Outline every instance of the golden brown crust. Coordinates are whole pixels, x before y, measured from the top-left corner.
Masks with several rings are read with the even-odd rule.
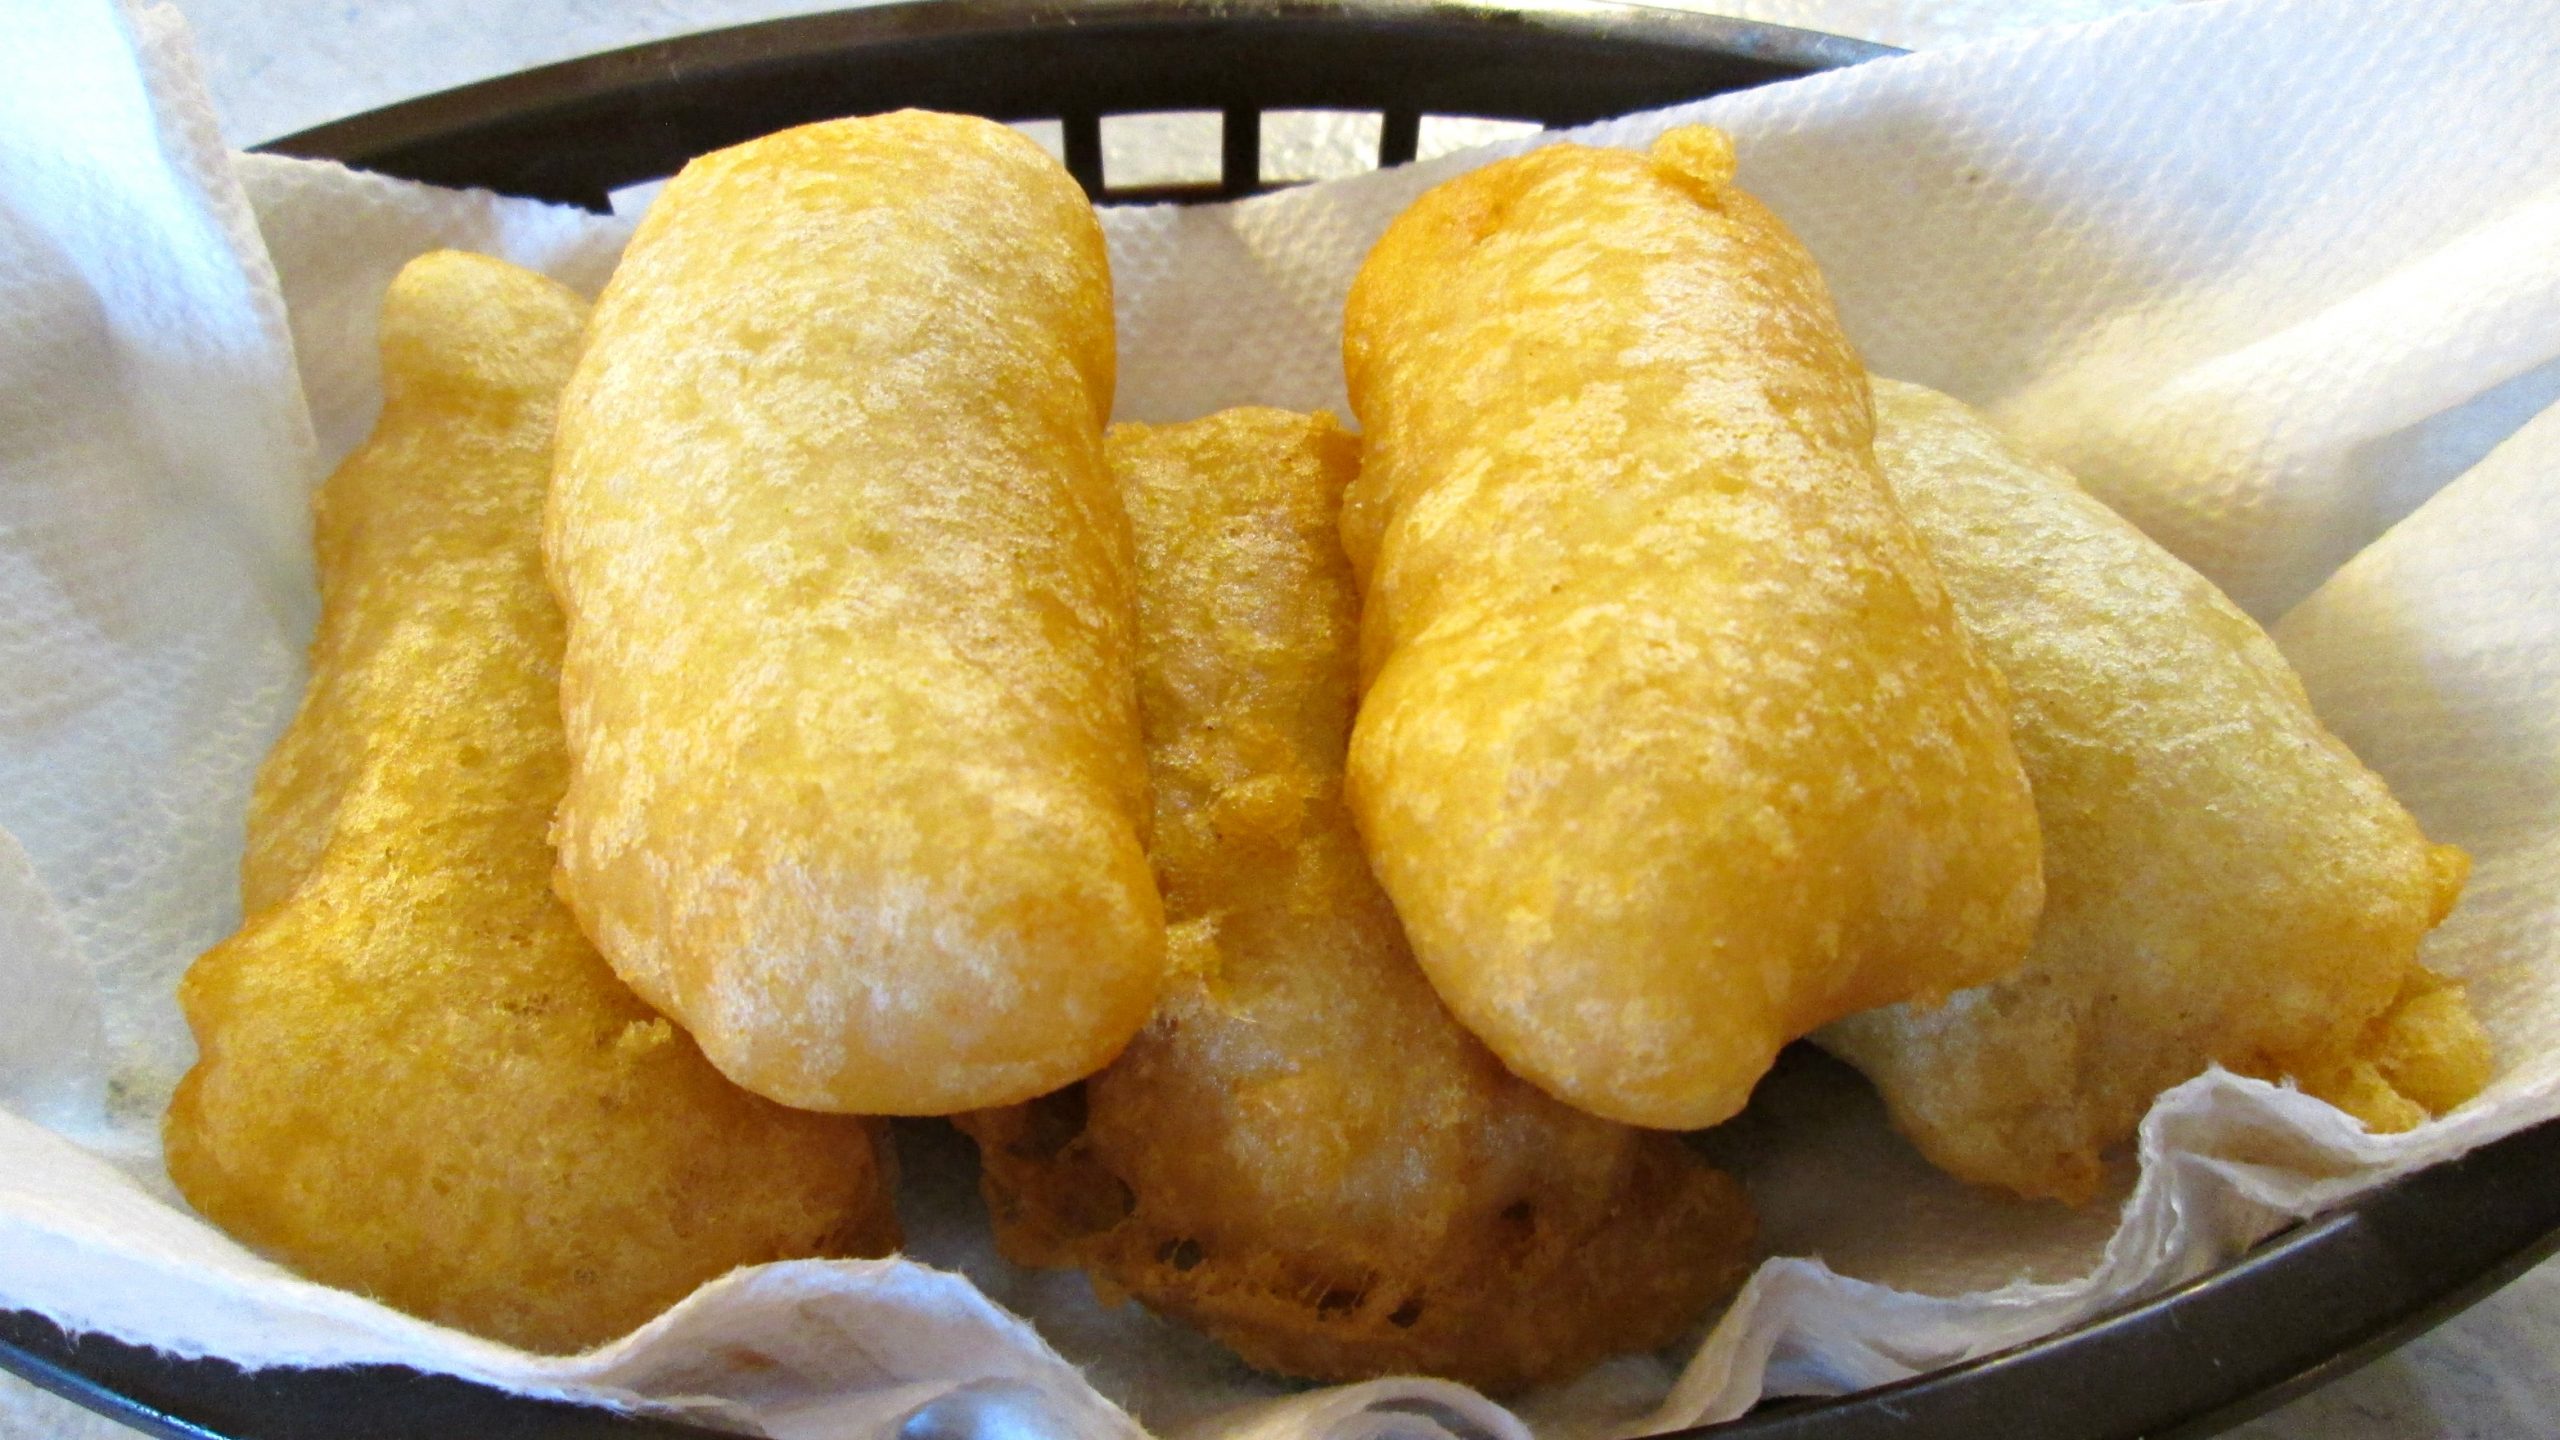
[[[1895,1000],[1938,997],[2011,971],[2025,952],[2040,899],[2035,812],[2010,741],[1999,679],[1974,653],[1874,464],[1867,387],[1811,259],[1766,209],[1729,184],[1731,155],[1720,134],[1690,128],[1664,137],[1652,155],[1555,145],[1463,175],[1426,194],[1389,229],[1356,278],[1346,318],[1345,366],[1367,449],[1342,530],[1365,584],[1363,697],[1348,787],[1371,856],[1441,997],[1514,1070],[1586,1110],[1635,1123],[1694,1128],[1730,1117],[1785,1042],[1839,1015]]]
[[[554,401],[569,372],[586,306],[551,282],[482,257],[440,252],[404,268],[383,307],[385,409],[373,435],[322,487],[316,507],[323,612],[304,704],[260,775],[249,821],[248,924],[190,968],[180,992],[201,1056],[178,1090],[164,1127],[168,1170],[192,1205],[225,1229],[307,1274],[442,1322],[538,1350],[574,1350],[618,1335],[733,1265],[815,1254],[880,1254],[897,1244],[884,1149],[866,1122],[787,1111],[735,1088],[613,975],[550,892],[546,825],[566,778],[556,687],[562,622],[541,574],[538,535]]]
[[[563,412],[546,542],[571,625],[563,688],[574,770],[558,823],[561,890],[624,979],[687,1027],[726,1074],[786,1104],[863,1113],[927,1114],[1025,1099],[1101,1067],[1143,1022],[1162,976],[1162,918],[1142,849],[1147,797],[1135,715],[1128,529],[1100,452],[1114,366],[1110,290],[1099,226],[1076,184],[1027,139],[981,119],[904,112],[792,129],[695,160],[653,205],[601,301]]]
[[[2025,970],[1935,1009],[1898,1007],[1844,1020],[1818,1038],[1874,1078],[1901,1126],[1937,1164],[1967,1179],[2076,1202],[2092,1193],[2103,1152],[2130,1139],[2153,1098],[2211,1065],[2298,1083],[2383,1130],[2404,1128],[2477,1092],[2489,1074],[2488,1044],[2456,988],[2416,965],[2417,944],[2460,894],[2465,867],[2458,851],[2429,844],[2413,819],[2313,714],[2297,679],[2266,634],[2208,582],[1954,399],[1879,379],[1879,457],[1979,645],[2008,678],[2017,740],[2042,813],[2048,892],[2042,924]]]
[[[1451,1020],[1413,963],[1392,910],[1368,872],[1340,788],[1356,682],[1356,594],[1336,537],[1340,493],[1356,466],[1355,443],[1327,417],[1240,409],[1181,426],[1115,426],[1109,449],[1139,537],[1142,707],[1156,804],[1154,852],[1174,936],[1175,972],[1152,1023],[1111,1068],[1071,1092],[962,1121],[981,1142],[990,1202],[1007,1254],[1028,1264],[1082,1264],[1099,1284],[1201,1326],[1262,1368],[1331,1381],[1421,1371],[1502,1389],[1572,1375],[1608,1353],[1670,1343],[1742,1275],[1751,1223],[1740,1189],[1670,1137],[1575,1113],[1512,1075]]]

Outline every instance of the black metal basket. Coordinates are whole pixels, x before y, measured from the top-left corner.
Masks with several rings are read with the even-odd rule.
[[[1351,110],[1378,114],[1380,165],[1412,159],[1424,116],[1492,117],[1566,125],[1771,82],[1895,53],[1844,37],[1598,0],[938,0],[745,26],[576,60],[420,99],[304,132],[265,147],[419,179],[607,208],[612,191],[670,174],[692,156],[807,120],[911,106],[1060,123],[1066,165],[1098,200],[1223,198],[1269,188],[1259,169],[1261,116],[1272,110]],[[1896,1385],[1834,1400],[1773,1402],[1736,1423],[1683,1433],[1706,1440],[2128,1440],[2210,1434],[2350,1370],[2469,1305],[2560,1248],[2560,1121],[2423,1172],[2273,1239],[2225,1269],[2057,1336]],[[189,1440],[699,1440],[714,1431],[518,1395],[394,1366],[245,1371],[222,1360],[183,1360],[99,1336],[74,1335],[34,1313],[0,1311],[0,1367],[157,1437]],[[1101,119],[1110,114],[1206,110],[1222,117],[1219,175],[1193,184],[1115,189],[1104,172]]]

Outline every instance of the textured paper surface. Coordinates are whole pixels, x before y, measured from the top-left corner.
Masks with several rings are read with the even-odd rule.
[[[1866,1092],[1823,1063],[1784,1066],[1744,1120],[1709,1142],[1751,1180],[1779,1253],[1692,1356],[1634,1357],[1509,1412],[1454,1387],[1414,1381],[1310,1393],[1250,1376],[1206,1342],[1133,1309],[1100,1310],[1077,1277],[1012,1272],[985,1253],[960,1145],[931,1127],[904,1131],[915,1263],[794,1264],[730,1276],[620,1344],[575,1360],[536,1360],[292,1279],[185,1214],[158,1169],[155,1117],[188,1052],[169,989],[187,960],[237,922],[232,882],[248,776],[292,705],[312,604],[303,517],[309,484],[371,422],[373,306],[401,261],[437,244],[491,251],[593,289],[628,223],[268,159],[228,163],[170,17],[50,6],[18,27],[0,105],[0,831],[0,1301],[175,1350],[270,1363],[397,1359],[542,1392],[662,1404],[783,1435],[875,1435],[925,1414],[923,1429],[1293,1437],[1593,1435],[1739,1413],[1761,1392],[1853,1388],[2020,1341],[2214,1264],[2285,1218],[2559,1110],[2560,735],[2560,601],[2543,557],[2560,552],[2560,419],[2527,424],[2560,386],[2560,119],[2539,90],[2559,57],[2541,6],[2226,0],[1924,55],[1698,106],[1741,137],[1744,179],[1806,235],[1872,364],[1983,403],[2271,620],[2326,715],[2439,836],[2472,849],[2480,869],[2428,960],[2470,981],[2506,1066],[2489,1097],[2414,1136],[2375,1138],[2297,1094],[2214,1075],[2165,1097],[2111,1198],[2082,1213],[2000,1201],[1945,1181],[1890,1137]],[[1113,214],[1126,416],[1169,420],[1240,402],[1337,406],[1340,295],[1367,244],[1410,196],[1480,153],[1224,208]],[[1606,141],[1638,143],[1679,113],[1600,126]],[[2394,43],[2359,51],[2328,40],[2387,18]]]

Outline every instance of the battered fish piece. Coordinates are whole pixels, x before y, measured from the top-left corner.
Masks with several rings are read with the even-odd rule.
[[[380,322],[386,404],[373,435],[320,489],[315,514],[323,609],[304,704],[258,778],[249,819],[245,927],[194,963],[179,990],[201,1057],[179,1087],[163,1127],[168,1171],[188,1200],[212,1222],[315,1279],[363,1292],[424,1317],[539,1351],[574,1351],[620,1335],[730,1267],[797,1256],[886,1254],[898,1244],[884,1148],[865,1121],[790,1111],[736,1089],[614,976],[551,893],[546,825],[567,778],[556,686],[562,622],[542,575],[538,543],[555,399],[573,363],[586,306],[565,288],[492,259],[443,251],[411,262],[391,285]]]
[[[873,1114],[934,1114],[1024,1100],[1095,1071],[1144,1023],[1163,977],[1163,919],[1143,848],[1148,807],[1135,701],[1130,536],[1101,451],[1114,380],[1112,305],[1103,241],[1091,207],[1068,175],[1022,135],[982,119],[904,112],[795,128],[693,161],[653,204],[601,300],[564,407],[547,537],[552,578],[570,615],[563,689],[573,769],[557,827],[560,890],[623,979],[686,1027],[725,1074],[792,1106]]]
[[[1083,1265],[1106,1294],[1122,1291],[1207,1330],[1261,1368],[1332,1381],[1423,1371],[1500,1389],[1573,1375],[1608,1353],[1669,1344],[1742,1277],[1752,1222],[1741,1189],[1672,1136],[1623,1127],[1573,1111],[1511,1075],[1449,1017],[1412,961],[1393,911],[1369,874],[1340,787],[1356,691],[1356,593],[1335,533],[1342,489],[1356,469],[1356,442],[1327,417],[1238,409],[1180,426],[1115,426],[1108,445],[1139,539],[1142,706],[1155,799],[1155,859],[1171,922],[1176,972],[1150,1025],[1113,1066],[1075,1091],[963,1121],[983,1146],[986,1189],[1005,1251],[1023,1263]]]
[[[1967,625],[2012,690],[2015,738],[2036,793],[2046,849],[2047,905],[2025,970],[1933,1009],[1900,1006],[1847,1019],[1816,1038],[1876,1081],[1901,1129],[1939,1166],[1965,1179],[2077,1202],[2093,1193],[2103,1152],[2130,1139],[2156,1095],[2216,1064],[2269,1079],[2290,1079],[2382,1130],[2405,1129],[2476,1094],[2490,1076],[2491,1051],[2460,990],[2416,963],[2419,941],[2456,903],[2468,866],[2459,850],[2429,843],[2414,820],[2315,716],[2295,675],[2266,634],[2213,586],[2053,468],[2020,451],[1963,404],[1920,387],[1877,379],[1878,455]]]
[[[1349,795],[1372,860],[1439,995],[1514,1070],[1582,1109],[1634,1124],[1698,1128],[1732,1116],[1785,1042],[1844,1014],[1901,999],[1933,1000],[2014,970],[2030,942],[2041,897],[2035,809],[2010,739],[1999,677],[1977,656],[1874,464],[1867,385],[1812,260],[1767,209],[1732,185],[1732,150],[1719,131],[1671,131],[1647,154],[1556,144],[1441,184],[1397,220],[1362,267],[1347,307],[1345,362],[1367,449],[1342,530],[1365,586],[1363,699],[1350,755]]]

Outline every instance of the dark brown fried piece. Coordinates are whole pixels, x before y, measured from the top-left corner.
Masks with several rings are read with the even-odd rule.
[[[1357,681],[1356,594],[1335,526],[1357,445],[1327,417],[1240,409],[1177,427],[1117,426],[1107,446],[1138,536],[1142,711],[1155,804],[1154,860],[1168,909],[1174,970],[1151,1024],[1112,1067],[1080,1087],[1022,1106],[961,1118],[980,1143],[1000,1241],[1017,1262],[1083,1266],[1106,1294],[1123,1292],[1207,1330],[1261,1368],[1330,1381],[1423,1371],[1501,1390],[1570,1376],[1610,1353],[1671,1343],[1743,1274],[1752,1222],[1740,1188],[1672,1137],[1579,1114],[1510,1074],[1445,1012],[1413,960],[1391,906],[1370,875],[1340,791]]]

